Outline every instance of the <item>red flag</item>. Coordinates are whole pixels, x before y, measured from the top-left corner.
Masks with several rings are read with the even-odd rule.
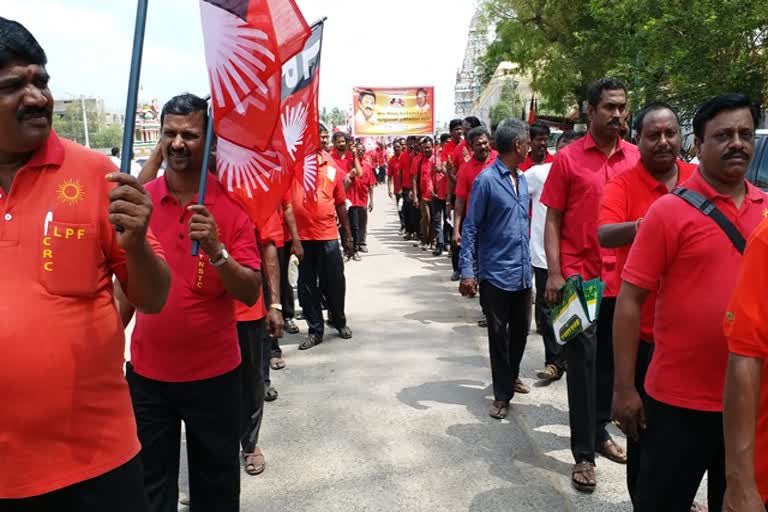
[[[534,97],[532,95],[530,103],[530,108],[528,118],[528,124],[531,125],[535,123],[536,119],[536,109],[537,105],[536,105]]]
[[[323,24],[317,24],[302,51],[282,67],[282,100],[277,123],[268,148],[262,151],[245,147],[220,137],[217,148],[217,167],[219,179],[230,193],[244,208],[254,223],[259,225],[275,211],[294,178],[304,181],[307,190],[314,190],[317,171],[316,151],[320,148],[318,99],[320,50]]]
[[[201,15],[206,56],[213,101],[215,130],[218,136],[248,148],[266,149],[271,139],[279,113],[281,97],[281,66],[300,49],[310,34],[310,30],[293,0],[200,0]]]

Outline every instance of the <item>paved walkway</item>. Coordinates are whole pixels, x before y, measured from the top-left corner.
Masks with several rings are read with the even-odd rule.
[[[475,326],[480,313],[477,300],[462,299],[450,279],[450,259],[422,251],[398,237],[395,207],[381,186],[376,192],[377,210],[370,216],[369,252],[362,262],[347,263],[347,315],[355,336],[348,342],[326,332],[325,343],[305,353],[296,350],[303,335],[287,336],[283,342],[288,368],[272,374],[281,398],[267,406],[261,442],[268,463],[266,472],[258,477],[243,476],[242,509],[258,511],[484,511],[629,511],[622,467],[598,458],[599,488],[593,496],[581,496],[571,489],[566,387],[564,379],[547,387],[532,387],[531,395],[515,397],[508,420],[497,422],[486,415],[491,393],[485,331]],[[541,338],[530,336],[521,377],[532,386],[535,381],[534,370],[544,364]]]

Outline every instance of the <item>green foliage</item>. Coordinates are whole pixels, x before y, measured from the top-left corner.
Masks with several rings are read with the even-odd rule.
[[[544,98],[550,108],[563,113],[585,99],[588,83],[607,74],[623,79],[629,88],[635,105],[657,100],[669,101],[688,117],[705,98],[727,91],[741,91],[761,102],[768,100],[768,3],[764,0],[669,0],[663,3],[652,0],[485,0],[486,17],[496,30],[496,37],[483,60],[483,77],[490,78],[500,62],[506,60],[517,63],[533,77],[533,86]]]
[[[58,115],[54,114],[53,122],[53,126],[59,136],[72,140],[84,145],[85,144],[84,127],[81,102],[74,102],[68,105],[63,115]],[[103,125],[101,117],[95,112],[87,111],[88,133],[91,138],[100,130]]]
[[[490,120],[492,126],[497,126],[504,120],[510,118],[520,118],[525,107],[524,102],[519,95],[513,82],[509,80],[502,85],[502,89],[499,101],[494,106],[489,113]]]
[[[122,147],[123,127],[118,124],[114,124],[107,127],[102,128],[97,132],[91,136],[90,143],[92,148],[105,148]]]
[[[320,118],[323,123],[326,124],[329,129],[336,126],[342,127],[345,126],[348,115],[347,111],[344,111],[338,107],[334,107],[329,111],[325,106],[321,110]]]

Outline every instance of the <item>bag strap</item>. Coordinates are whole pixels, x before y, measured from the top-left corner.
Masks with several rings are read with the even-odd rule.
[[[683,187],[677,187],[671,193],[681,198],[704,214],[712,219],[722,230],[728,237],[739,253],[743,254],[746,246],[746,240],[735,225],[726,217],[724,213],[720,210],[710,201],[702,195],[692,190]]]

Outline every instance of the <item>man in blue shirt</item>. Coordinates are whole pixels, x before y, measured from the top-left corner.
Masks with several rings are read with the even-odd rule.
[[[526,343],[530,316],[532,272],[529,239],[529,211],[530,199],[526,179],[518,167],[528,155],[529,135],[527,124],[517,119],[508,119],[500,124],[496,132],[496,144],[499,155],[495,162],[477,177],[472,188],[472,199],[462,230],[462,240],[460,256],[461,295],[473,297],[477,292],[479,283],[481,301],[487,318],[494,400],[489,412],[491,417],[502,420],[508,414],[509,404],[515,393],[515,385]]]

